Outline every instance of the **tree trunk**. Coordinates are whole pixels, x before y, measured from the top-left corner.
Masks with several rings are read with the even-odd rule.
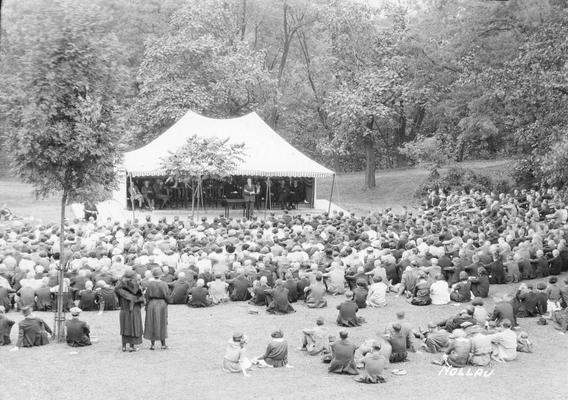
[[[366,159],[365,188],[374,188],[376,185],[375,175],[376,167],[376,157],[374,145],[374,140],[367,138],[365,142]]]
[[[243,0],[242,3],[243,8],[241,24],[240,31],[240,37],[241,41],[244,41],[246,30],[246,22],[247,4],[247,0]]]
[[[64,242],[65,238],[65,208],[67,200],[67,193],[65,190],[62,195],[61,204],[60,227],[60,233],[59,237],[60,243],[59,261],[58,280],[59,285],[57,295],[57,307],[54,326],[54,336],[59,343],[65,341],[64,332],[64,321],[65,319],[63,311],[63,284],[65,276],[65,272],[66,266]]]
[[[192,185],[192,214],[191,212],[192,218],[192,222],[195,218],[195,194],[196,190],[195,186],[195,182],[193,182]]]

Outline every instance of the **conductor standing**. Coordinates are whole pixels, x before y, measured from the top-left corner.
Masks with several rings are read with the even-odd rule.
[[[246,210],[246,218],[249,219],[251,218],[255,201],[256,189],[252,182],[252,178],[247,178],[247,182],[243,189],[243,196],[245,204]]]

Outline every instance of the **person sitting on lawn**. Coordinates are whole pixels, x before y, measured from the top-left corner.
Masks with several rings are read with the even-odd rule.
[[[328,370],[329,373],[333,373],[354,375],[358,374],[354,360],[354,354],[357,347],[348,340],[348,333],[345,329],[339,332],[340,340],[331,344],[332,352],[332,358]]]
[[[12,327],[15,322],[9,319],[5,316],[5,307],[2,305],[0,305],[0,346],[2,346],[11,344],[10,336]]]
[[[261,356],[252,361],[254,365],[255,361],[261,366],[268,366],[276,368],[281,367],[285,367],[292,368],[292,366],[288,364],[288,344],[284,337],[283,331],[279,329],[271,333],[272,338],[266,349],[265,353]]]
[[[391,355],[389,361],[392,363],[396,363],[406,361],[408,355],[408,351],[414,351],[410,331],[403,330],[401,324],[397,322],[393,324],[390,333],[385,336],[385,339],[389,342],[392,347]]]
[[[189,291],[189,295],[188,306],[196,308],[208,307],[212,305],[212,301],[209,297],[209,293],[206,287],[205,289],[205,284],[204,280],[200,278],[196,281],[196,286]]]
[[[367,304],[366,305],[366,301],[368,294],[368,282],[364,279],[358,279],[356,282],[356,286],[353,291],[354,299],[355,302],[359,308],[359,309],[366,308]]]
[[[424,332],[420,332],[418,335],[423,342],[422,347],[423,345],[424,350],[430,353],[437,353],[441,351],[449,345],[449,332],[432,322],[428,323],[428,331]]]
[[[373,284],[369,286],[369,291],[367,297],[366,302],[369,307],[382,307],[386,306],[386,295],[388,287],[383,281],[383,276],[373,276]]]
[[[412,305],[423,306],[431,304],[430,291],[430,285],[428,282],[424,273],[421,273],[413,291],[412,296],[410,302]]]
[[[223,360],[222,368],[223,372],[238,373],[242,372],[245,377],[249,377],[248,370],[252,367],[252,363],[246,356],[246,350],[245,348],[247,340],[243,333],[237,331],[228,342]]]
[[[375,341],[372,346],[372,350],[365,355],[362,361],[364,368],[359,377],[355,378],[357,382],[373,384],[378,383],[384,383],[385,381],[383,373],[387,363],[386,359],[382,353],[381,355],[381,345],[379,342]]]
[[[460,281],[454,285],[450,294],[450,299],[455,302],[469,302],[471,299],[471,284],[468,278],[468,274],[463,270],[459,275]]]
[[[346,291],[345,296],[346,300],[340,304],[336,307],[339,311],[337,319],[337,324],[340,326],[349,327],[360,326],[364,321],[363,317],[358,317],[356,314],[359,308],[353,299],[353,293],[350,291]]]
[[[501,330],[498,332],[490,335],[491,341],[493,345],[492,359],[493,359],[499,362],[506,362],[515,360],[517,356],[517,334],[511,330],[512,322],[506,319],[501,322]]]
[[[275,283],[275,288],[266,290],[267,298],[269,302],[268,306],[267,311],[272,314],[283,314],[292,313],[296,311],[292,306],[289,301],[288,294],[289,293],[288,289],[284,286],[284,282],[278,278]]]
[[[449,287],[447,282],[444,278],[442,274],[438,274],[435,278],[436,280],[430,287],[430,292],[431,304],[435,305],[439,305],[448,304],[450,301],[450,292]]]
[[[66,339],[67,344],[72,347],[78,347],[89,346],[91,345],[90,334],[90,329],[87,323],[83,321],[79,320],[79,316],[82,310],[77,307],[73,307],[70,311],[73,319],[65,321]]]
[[[85,282],[85,289],[79,291],[77,296],[79,299],[79,303],[78,307],[84,311],[94,311],[98,310],[96,302],[97,293],[93,289],[93,282],[89,280]]]
[[[219,304],[220,303],[224,303],[229,301],[229,295],[228,290],[229,284],[224,280],[224,276],[220,274],[215,274],[215,280],[207,284],[210,297],[213,305]]]
[[[50,327],[41,319],[32,315],[32,308],[28,306],[22,309],[22,313],[24,318],[19,324],[19,335],[16,347],[11,350],[17,350],[22,347],[29,347],[45,345],[49,343],[49,335],[53,333]]]
[[[455,329],[449,337],[451,340],[448,348],[440,361],[433,361],[434,364],[443,365],[447,365],[456,368],[461,368],[467,365],[471,349],[471,343],[463,329]]]
[[[327,301],[325,298],[326,288],[323,282],[323,277],[319,272],[315,278],[315,282],[309,286],[304,289],[304,291],[306,294],[306,305],[310,308],[322,308],[327,306]]]
[[[480,267],[477,272],[479,276],[475,277],[468,277],[471,284],[471,291],[475,297],[479,297],[484,298],[488,297],[490,285],[489,278],[487,271],[484,267]]]
[[[479,326],[474,326],[469,330],[471,345],[469,364],[476,366],[487,366],[491,361],[492,345],[490,336],[483,334],[483,329]]]
[[[324,353],[329,353],[331,350],[329,338],[330,336],[329,329],[324,325],[325,321],[323,317],[318,317],[316,321],[316,326],[312,328],[307,328],[302,330],[302,346],[300,347],[300,351],[306,351],[310,355],[318,355]]]

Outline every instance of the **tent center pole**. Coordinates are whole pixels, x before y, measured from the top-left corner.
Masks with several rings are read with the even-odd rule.
[[[332,201],[334,188],[336,175],[335,172],[333,175],[331,189],[329,201],[328,208],[328,215],[330,214]]]

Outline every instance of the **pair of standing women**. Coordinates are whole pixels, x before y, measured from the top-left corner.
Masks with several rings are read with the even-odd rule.
[[[159,279],[162,275],[161,268],[154,268],[152,271],[153,279],[149,282],[144,295],[133,271],[126,271],[121,280],[117,285],[115,289],[120,305],[120,333],[122,337],[122,352],[127,351],[127,344],[130,352],[138,351],[137,345],[141,345],[143,337],[151,342],[150,350],[154,350],[156,340],[160,340],[162,350],[167,349],[166,341],[167,335],[167,306],[169,295],[169,290],[167,284]],[[142,325],[141,307],[146,302],[146,311],[144,331]]]

